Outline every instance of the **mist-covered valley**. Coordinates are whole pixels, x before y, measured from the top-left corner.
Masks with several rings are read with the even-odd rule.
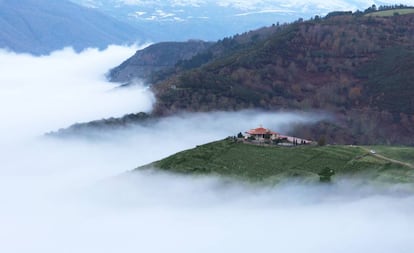
[[[161,119],[152,125],[137,125],[115,130],[103,130],[95,134],[93,140],[86,137],[61,138],[47,137],[45,133],[69,126],[74,123],[119,116],[140,111],[150,112],[155,101],[153,95],[145,85],[136,85],[126,89],[118,89],[115,84],[106,82],[105,75],[110,68],[117,65],[136,51],[136,47],[129,48],[113,46],[103,51],[91,49],[76,54],[71,48],[56,52],[48,56],[36,57],[2,51],[0,55],[2,70],[0,74],[0,165],[0,252],[254,252],[413,252],[414,246],[411,229],[414,224],[414,197],[399,186],[384,189],[365,185],[355,180],[340,180],[329,186],[307,185],[290,182],[274,186],[263,186],[211,176],[182,176],[156,171],[127,172],[135,168],[197,145],[231,136],[261,124],[281,132],[288,132],[293,125],[313,123],[331,116],[316,112],[312,113],[247,111],[182,114]]]

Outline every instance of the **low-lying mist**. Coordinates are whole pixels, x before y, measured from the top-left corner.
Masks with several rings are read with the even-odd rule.
[[[142,111],[150,111],[154,101],[152,93],[141,85],[130,90],[113,88],[117,85],[106,82],[104,76],[109,68],[115,66],[134,53],[135,48],[111,47],[104,51],[90,50],[77,54],[68,49],[41,57],[0,52],[0,61],[5,70],[0,73],[0,115],[2,119],[0,130],[0,252],[212,252],[413,252],[414,246],[411,229],[414,224],[414,196],[389,189],[378,189],[361,185],[356,181],[341,181],[329,186],[314,186],[289,183],[277,186],[259,186],[213,177],[177,176],[156,171],[126,172],[140,166],[182,150],[242,132],[261,125],[285,134],[293,124],[313,123],[327,116],[318,114],[290,112],[277,113],[252,111],[184,114],[162,119],[149,126],[138,125],[112,131],[98,132],[99,140],[84,138],[44,138],[43,133],[80,122]]]
[[[23,134],[40,135],[49,130],[58,128],[78,122],[82,122],[112,116],[121,116],[129,111],[147,111],[151,110],[153,99],[152,95],[145,87],[138,85],[130,88],[116,89],[117,85],[106,81],[105,74],[110,68],[119,64],[134,53],[138,47],[129,48],[117,46],[111,46],[106,50],[88,49],[79,54],[75,53],[73,49],[69,48],[55,52],[48,56],[36,57],[29,55],[12,53],[0,50],[0,64],[1,68],[0,81],[0,116],[2,120],[0,131],[6,133],[11,130]]]

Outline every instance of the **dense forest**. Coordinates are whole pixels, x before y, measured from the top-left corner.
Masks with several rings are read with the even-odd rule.
[[[153,88],[157,96],[156,115],[168,115],[182,111],[238,110],[249,108],[258,108],[270,110],[290,109],[297,110],[322,110],[336,114],[338,121],[322,123],[311,129],[298,128],[306,137],[325,136],[330,142],[349,143],[389,143],[414,144],[414,66],[414,15],[395,15],[388,17],[379,17],[350,14],[346,12],[321,18],[316,17],[308,21],[299,20],[291,24],[275,25],[221,40],[207,50],[188,60],[181,61],[168,73],[162,73],[153,77]]]
[[[191,59],[194,56],[210,47],[214,43],[210,42],[205,42],[197,40],[192,40],[185,42],[164,42],[151,45],[142,50],[138,50],[135,55],[131,57],[115,68],[111,69],[108,75],[110,81],[115,82],[130,83],[137,79],[147,81],[156,73],[160,74],[161,73],[168,70],[176,65],[178,61]]]

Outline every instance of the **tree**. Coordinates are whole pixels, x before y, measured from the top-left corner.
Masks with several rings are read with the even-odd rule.
[[[325,146],[326,144],[326,140],[325,136],[321,136],[318,141],[318,146]]]
[[[325,168],[321,170],[318,174],[320,177],[320,182],[331,182],[331,177],[336,174],[334,170],[329,168],[330,167],[325,167]]]
[[[352,100],[354,100],[360,97],[361,97],[361,87],[354,87],[350,89],[349,92],[348,97]]]
[[[237,136],[237,138],[241,138],[240,139],[245,137],[243,135],[240,131]]]

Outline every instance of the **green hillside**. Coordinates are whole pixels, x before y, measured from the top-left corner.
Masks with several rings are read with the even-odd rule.
[[[398,160],[407,163],[414,164],[414,148],[410,147],[404,147],[384,146],[371,146],[368,148],[375,150],[378,154],[383,155],[389,158]]]
[[[235,141],[231,139],[219,141],[199,146],[193,149],[181,152],[138,169],[155,168],[178,173],[189,174],[209,174],[226,176],[251,181],[260,181],[276,183],[288,178],[296,179],[302,181],[318,181],[320,172],[327,167],[334,170],[336,174],[333,178],[355,177],[375,182],[406,183],[414,183],[414,168],[397,163],[388,161],[370,153],[365,147],[351,146],[300,146],[296,147],[258,146]],[[388,154],[392,153],[394,158],[400,158],[400,156],[414,157],[414,148],[387,147],[383,146],[378,148],[381,153]],[[409,159],[405,161],[413,161]]]
[[[366,14],[366,16],[372,16],[387,17],[396,15],[400,15],[413,14],[414,12],[414,8],[404,8],[402,9],[395,9],[380,11],[375,12]]]

